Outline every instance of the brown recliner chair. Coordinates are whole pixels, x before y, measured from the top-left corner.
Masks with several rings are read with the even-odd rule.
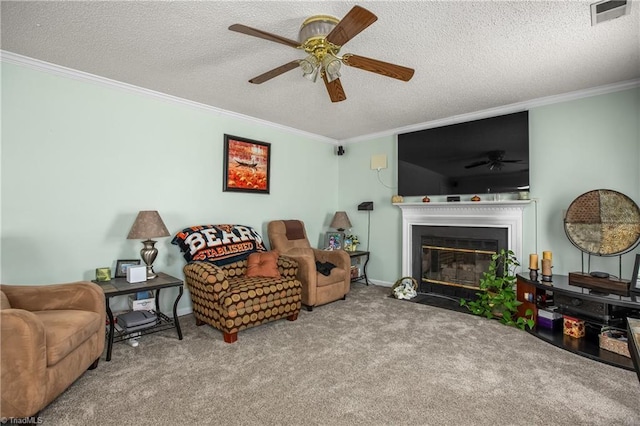
[[[339,299],[345,299],[350,289],[350,271],[351,263],[349,255],[343,250],[335,250],[331,251],[312,248],[308,240],[303,221],[297,220],[277,220],[268,223],[268,237],[270,241],[271,248],[278,251],[281,255],[295,259],[298,263],[298,279],[302,284],[302,303],[308,311],[312,311],[313,307],[335,301]],[[328,276],[321,274],[316,267],[316,261],[323,263],[329,262],[335,265]]]
[[[39,286],[22,286],[0,285],[0,359],[1,368],[0,389],[1,395],[0,418],[21,418],[34,416],[65,390],[88,369],[96,368],[105,345],[105,298],[100,286],[90,282],[73,283]]]

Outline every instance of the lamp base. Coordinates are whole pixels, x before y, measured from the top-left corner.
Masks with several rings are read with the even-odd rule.
[[[154,271],[152,265],[158,254],[158,250],[154,247],[156,242],[152,240],[148,239],[143,241],[143,249],[141,249],[140,254],[143,261],[145,262],[147,270],[146,272],[147,276],[147,280],[151,280],[156,278],[157,276]]]

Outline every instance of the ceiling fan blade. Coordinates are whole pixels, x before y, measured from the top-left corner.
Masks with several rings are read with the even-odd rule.
[[[354,6],[326,37],[326,40],[338,46],[342,46],[377,20],[377,16],[371,12],[359,6]]]
[[[339,79],[336,79],[331,82],[328,81],[326,76],[323,72],[322,76],[326,87],[332,102],[338,102],[346,100],[346,95]]]
[[[292,47],[296,48],[300,47],[300,43],[296,41],[280,36],[273,34],[257,29],[253,28],[240,24],[233,24],[228,28],[229,30],[264,39],[275,42],[280,43]]]
[[[521,160],[500,160],[500,162],[505,163],[517,163],[523,161]]]
[[[395,78],[404,81],[409,81],[412,77],[414,73],[413,69],[361,56],[350,54],[343,55],[343,62],[347,65],[389,77]]]
[[[484,160],[486,161],[478,161],[464,166],[466,169],[471,168],[472,168],[484,165],[489,164],[492,162],[490,161]]]
[[[249,83],[260,84],[280,75],[296,68],[300,65],[298,59],[291,62],[280,66],[276,68],[266,72],[260,75],[249,80]]]

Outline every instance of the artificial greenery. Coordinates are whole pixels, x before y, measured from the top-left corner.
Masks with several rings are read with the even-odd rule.
[[[473,314],[490,318],[498,318],[501,323],[523,329],[527,327],[531,329],[534,325],[532,309],[527,309],[524,317],[518,317],[516,308],[523,303],[517,300],[515,286],[516,281],[515,270],[520,264],[512,251],[503,249],[492,255],[488,272],[484,272],[479,284],[480,292],[476,293],[477,299],[473,300],[460,299],[460,304],[467,307]]]

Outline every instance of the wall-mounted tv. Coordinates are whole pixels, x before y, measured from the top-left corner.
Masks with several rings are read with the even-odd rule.
[[[516,113],[417,131],[398,135],[398,194],[403,196],[432,195],[472,195],[486,193],[502,193],[529,190],[529,142],[528,111]]]

